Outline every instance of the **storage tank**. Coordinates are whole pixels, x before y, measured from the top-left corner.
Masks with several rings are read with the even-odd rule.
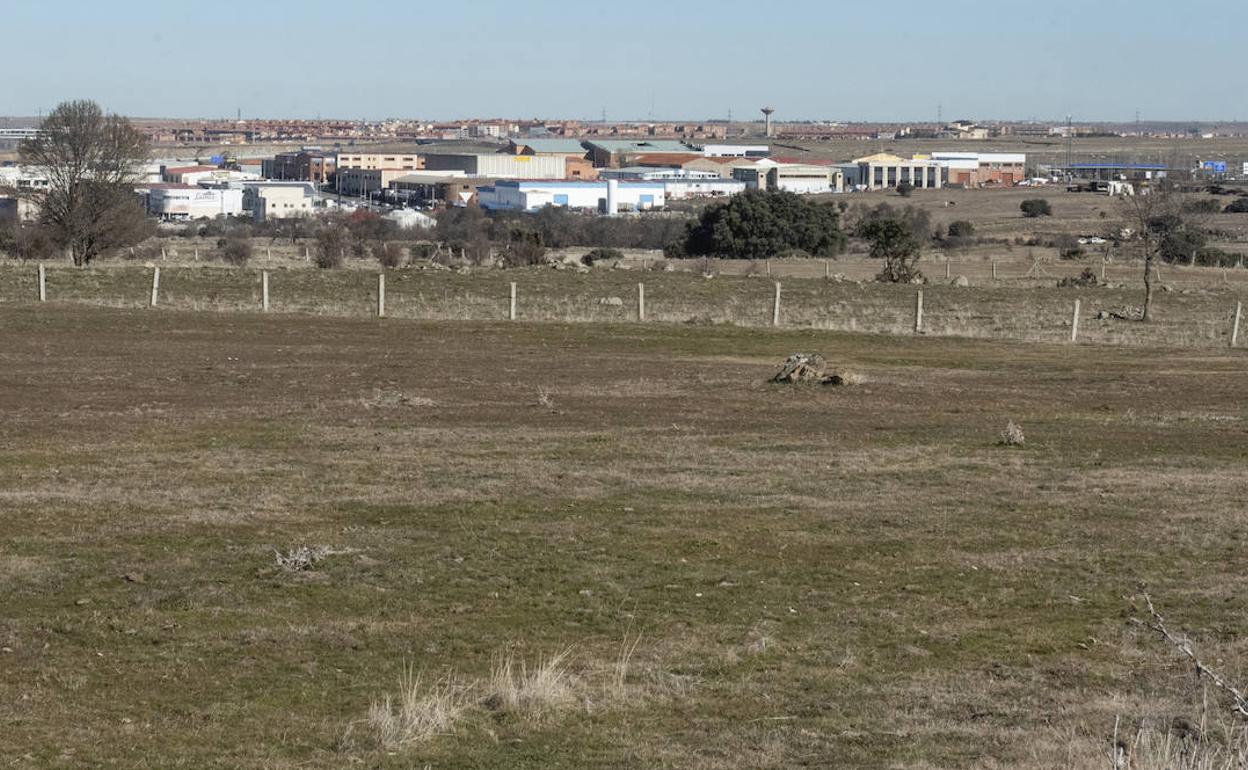
[[[617,179],[607,179],[607,194],[606,215],[610,216],[614,216],[618,214],[618,185],[619,183]]]

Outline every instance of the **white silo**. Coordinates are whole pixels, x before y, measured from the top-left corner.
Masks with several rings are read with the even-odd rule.
[[[607,179],[607,190],[606,215],[610,216],[614,216],[618,214],[618,185],[619,183],[617,179]]]

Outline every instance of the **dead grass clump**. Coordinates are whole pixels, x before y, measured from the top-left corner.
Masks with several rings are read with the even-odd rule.
[[[1248,729],[1238,725],[1222,730],[1207,731],[1191,725],[1181,719],[1167,729],[1148,723],[1141,725],[1133,738],[1117,737],[1107,752],[1108,763],[1089,761],[1088,766],[1105,766],[1117,770],[1240,770],[1248,765]]]
[[[1025,445],[1025,436],[1022,428],[1010,418],[1000,436],[999,445],[1009,447],[1019,447]]]
[[[502,654],[495,659],[487,685],[488,694],[483,701],[484,706],[494,712],[533,717],[557,710],[572,700],[571,678],[568,667],[571,653],[571,648],[563,648],[547,658],[539,659],[537,664],[531,671],[523,660],[517,661],[512,653]]]
[[[365,409],[407,407],[427,407],[434,406],[435,402],[427,397],[413,396],[400,391],[375,388],[371,396],[359,399],[361,404]]]
[[[437,736],[449,733],[470,706],[469,688],[458,684],[448,677],[426,686],[421,677],[408,670],[405,674],[397,702],[388,694],[370,707],[366,723],[379,745],[388,749],[395,749],[424,742]]]
[[[284,554],[279,551],[274,551],[277,564],[280,568],[292,572],[311,570],[320,561],[337,552],[326,546],[310,546],[302,545],[290,549]]]
[[[534,406],[536,406],[548,409],[554,408],[555,403],[550,390],[540,386],[537,391],[537,398]]]

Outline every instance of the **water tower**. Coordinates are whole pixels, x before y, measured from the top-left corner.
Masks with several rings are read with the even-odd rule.
[[[765,136],[770,138],[772,135],[772,114],[776,111],[771,107],[765,107],[760,109],[764,116],[765,122]]]

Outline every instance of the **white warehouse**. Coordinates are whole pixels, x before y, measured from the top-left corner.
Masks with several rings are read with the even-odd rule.
[[[243,191],[238,189],[207,189],[190,186],[155,186],[146,194],[148,213],[166,221],[181,221],[242,214],[243,209]]]
[[[593,209],[605,213],[615,213],[611,210],[643,210],[663,208],[667,199],[664,182],[600,181],[569,181],[499,180],[493,186],[480,188],[478,196],[479,204],[483,209],[533,211],[549,206],[559,206],[578,209]],[[610,200],[609,190],[614,191],[614,200]]]

